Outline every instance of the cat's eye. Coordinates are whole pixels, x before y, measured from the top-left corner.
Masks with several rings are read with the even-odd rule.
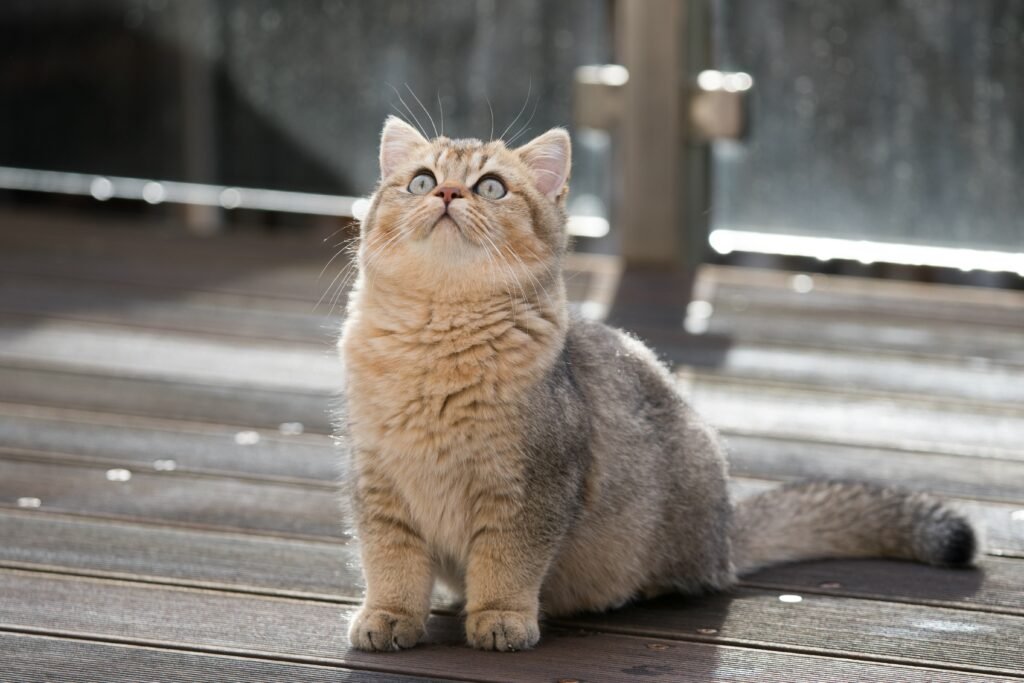
[[[493,176],[485,176],[474,186],[474,191],[479,195],[487,199],[499,199],[505,196],[507,192],[505,185],[497,178]]]
[[[437,185],[436,180],[433,175],[427,172],[423,172],[418,174],[413,178],[408,187],[408,191],[413,194],[424,195],[431,191]]]

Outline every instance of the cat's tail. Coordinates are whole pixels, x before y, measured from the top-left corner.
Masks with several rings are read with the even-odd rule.
[[[978,547],[976,533],[967,518],[929,494],[909,492],[873,484],[837,481],[811,481],[784,485],[742,500],[736,505],[731,534],[734,563],[737,573],[742,575],[773,564],[823,558],[881,557],[913,560],[935,565],[960,567],[972,564]]]

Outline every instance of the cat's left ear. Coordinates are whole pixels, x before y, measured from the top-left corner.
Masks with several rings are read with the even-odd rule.
[[[536,188],[549,198],[555,200],[562,194],[569,177],[571,165],[571,142],[568,132],[561,128],[553,128],[515,151],[534,174]]]
[[[428,142],[416,129],[398,117],[391,115],[386,119],[381,138],[379,157],[382,178],[386,178],[400,166],[410,159],[413,154]]]

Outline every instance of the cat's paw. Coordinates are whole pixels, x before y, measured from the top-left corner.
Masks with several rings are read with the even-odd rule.
[[[528,649],[536,645],[540,637],[539,627],[536,617],[528,613],[496,610],[485,610],[468,614],[466,621],[466,632],[469,645],[478,649],[500,651],[512,651]]]
[[[411,616],[379,609],[364,608],[357,613],[351,624],[349,630],[349,639],[352,646],[358,649],[368,651],[396,651],[400,649],[413,647],[425,633],[424,621]]]

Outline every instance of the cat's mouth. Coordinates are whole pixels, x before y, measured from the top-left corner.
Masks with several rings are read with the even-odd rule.
[[[448,228],[461,232],[461,228],[455,219],[450,214],[446,212],[439,217],[433,226],[432,231]]]

